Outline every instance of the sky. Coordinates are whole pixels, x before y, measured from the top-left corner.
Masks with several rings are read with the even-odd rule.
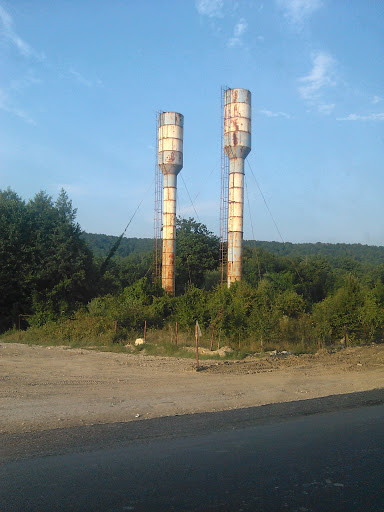
[[[339,242],[384,245],[384,0],[86,0],[0,0],[0,189],[11,188],[27,201],[42,189],[55,199],[64,187],[77,210],[77,219],[84,231],[119,236],[140,204],[125,236],[153,237],[156,111],[176,111],[184,114],[184,166],[178,178],[177,213],[184,218],[193,217],[218,235],[220,228],[221,118],[221,86],[245,88],[252,92],[252,150],[245,165],[246,181],[244,223],[244,238],[297,242]]]

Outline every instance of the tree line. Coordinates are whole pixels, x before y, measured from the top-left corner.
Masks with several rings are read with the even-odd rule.
[[[39,192],[32,200],[24,201],[13,190],[0,190],[0,328],[2,332],[15,326],[19,315],[30,315],[29,324],[36,326],[59,324],[69,318],[75,318],[89,327],[91,318],[99,331],[109,330],[115,321],[120,326],[113,336],[117,343],[142,330],[145,321],[151,329],[163,329],[176,322],[181,330],[192,331],[196,319],[206,333],[216,332],[230,340],[253,340],[259,347],[298,342],[307,345],[335,343],[347,334],[350,341],[382,340],[384,324],[384,248],[342,244],[287,244],[283,247],[275,242],[247,242],[244,247],[243,281],[228,288],[220,286],[219,253],[219,240],[206,226],[192,219],[177,219],[176,296],[171,297],[164,293],[159,283],[152,283],[153,254],[147,240],[132,239],[122,240],[124,251],[115,250],[115,256],[107,261],[108,253],[115,242],[104,235],[83,234],[76,220],[76,212],[66,192],[62,190],[56,201],[44,192]],[[92,336],[88,328],[82,330]],[[99,250],[90,250],[96,244]]]

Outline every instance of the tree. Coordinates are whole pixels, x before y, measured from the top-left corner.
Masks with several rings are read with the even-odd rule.
[[[80,304],[88,302],[92,291],[90,283],[94,283],[92,254],[82,239],[80,226],[76,222],[76,211],[64,190],[62,190],[55,204],[45,192],[40,192],[26,204],[12,190],[0,191],[0,310],[1,314],[0,329],[4,330],[12,326],[18,314],[35,314],[35,320],[39,323],[58,316],[63,312],[69,314]]]
[[[188,283],[198,287],[202,286],[204,282],[204,277],[206,272],[214,270],[218,267],[219,259],[219,238],[209,231],[205,225],[197,222],[191,218],[187,219],[189,220],[178,218],[176,222],[176,291],[179,292],[183,291]]]
[[[40,192],[28,204],[31,214],[31,219],[33,227],[32,250],[34,257],[33,273],[30,277],[30,283],[35,313],[39,313],[41,321],[51,317],[56,317],[62,313],[69,314],[79,305],[88,301],[92,292],[93,274],[92,255],[85,242],[81,237],[81,229],[76,220],[76,209],[73,208],[66,192],[62,189],[56,203],[44,192]]]
[[[0,191],[0,332],[12,326],[16,319],[17,315],[25,312],[25,308],[30,305],[30,299],[26,279],[30,271],[30,236],[31,232],[26,204],[16,193],[11,190]]]

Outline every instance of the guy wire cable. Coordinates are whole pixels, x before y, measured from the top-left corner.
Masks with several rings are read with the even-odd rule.
[[[252,175],[255,181],[261,196],[263,200],[269,214],[271,218],[280,237],[281,241],[286,249],[288,250],[285,242],[280,231],[276,222],[268,205],[265,197],[258,182],[250,164],[248,160],[247,161],[248,165]],[[302,284],[304,284],[304,282],[302,277],[293,259],[292,258],[292,263],[299,278]]]
[[[151,183],[138,205],[131,217],[123,232],[118,238],[112,247],[103,263],[100,268],[100,276],[103,276],[108,265],[110,261],[118,249],[122,239],[136,214],[147,195],[149,191],[152,187],[154,183],[155,179],[154,177]]]

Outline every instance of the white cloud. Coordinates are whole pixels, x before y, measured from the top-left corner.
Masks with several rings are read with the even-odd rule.
[[[319,104],[318,105],[318,111],[323,114],[328,115],[329,115],[334,111],[335,105],[334,103],[330,104],[325,103],[321,103]]]
[[[267,117],[273,118],[282,117],[288,119],[292,118],[291,117],[290,115],[284,112],[273,112],[269,110],[263,109],[264,110],[259,110],[259,113]]]
[[[319,51],[319,53],[312,55],[312,69],[309,74],[299,79],[302,84],[299,88],[299,92],[302,98],[310,104],[317,107],[321,113],[328,114],[332,111],[335,105],[333,104],[324,103],[323,96],[326,90],[337,85],[336,70],[336,60],[330,55]]]
[[[240,37],[244,34],[247,29],[248,25],[245,19],[243,18],[235,25],[234,32],[234,36],[236,37]]]
[[[69,73],[69,74],[75,78],[77,82],[87,87],[91,87],[93,84],[93,82],[85,78],[83,75],[72,68],[70,68]]]
[[[304,85],[299,88],[299,92],[304,99],[310,100],[318,96],[324,88],[335,85],[335,68],[336,62],[334,58],[328,54],[320,52],[313,55],[312,58],[313,64],[311,72],[307,75],[299,79]]]
[[[372,100],[372,103],[375,104],[376,104],[382,101],[383,99],[379,96],[375,95]]]
[[[243,18],[235,25],[233,33],[233,37],[230,38],[227,44],[230,47],[235,47],[240,46],[243,44],[242,37],[245,33],[247,31],[248,25],[245,19]]]
[[[33,58],[41,61],[45,59],[45,54],[37,52],[25,41],[14,31],[13,26],[13,22],[12,18],[6,10],[0,5],[0,26],[2,26],[2,33],[3,37],[16,47],[20,54],[27,58]]]
[[[278,7],[282,9],[286,18],[287,18],[289,22],[295,25],[300,24],[323,5],[322,0],[276,0]]]
[[[22,92],[25,89],[29,87],[34,85],[41,84],[42,80],[36,77],[33,71],[29,70],[23,78],[11,80],[9,87],[9,89],[18,93]]]
[[[337,118],[338,121],[384,121],[384,112],[382,113],[372,113],[367,115],[349,114],[348,116],[341,118]]]
[[[36,125],[36,122],[24,111],[20,109],[15,105],[13,103],[8,97],[4,91],[0,89],[0,110],[2,110],[18,117],[27,123],[32,125]]]
[[[198,12],[200,15],[204,15],[210,17],[220,17],[224,14],[222,13],[223,5],[223,0],[196,0],[195,4]]]

